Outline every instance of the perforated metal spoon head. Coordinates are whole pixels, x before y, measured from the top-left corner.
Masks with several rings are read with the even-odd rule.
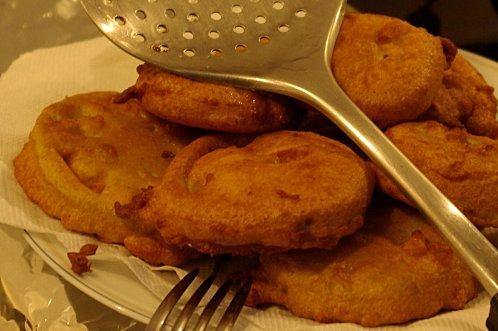
[[[253,88],[264,88],[260,83],[270,80],[274,84],[277,77],[273,74],[275,70],[298,71],[309,70],[310,65],[319,57],[328,64],[334,40],[339,28],[345,1],[341,0],[171,0],[167,1],[155,0],[144,1],[122,0],[81,0],[82,4],[91,18],[108,38],[128,53],[142,60],[181,74],[207,79],[229,81],[233,84]]]
[[[498,252],[472,224],[383,134],[351,101],[339,87],[332,74],[330,67],[331,56],[335,39],[338,33],[346,0],[147,0],[81,0],[88,14],[108,38],[127,52],[145,61],[175,72],[193,77],[221,81],[248,88],[262,89],[295,97],[313,105],[340,127],[400,188],[434,224],[464,259],[485,288],[492,295],[498,293]]]

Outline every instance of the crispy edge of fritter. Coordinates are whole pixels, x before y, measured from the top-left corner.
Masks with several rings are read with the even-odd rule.
[[[363,214],[347,220],[337,226],[335,235],[326,238],[323,235],[311,240],[308,230],[313,228],[315,232],[322,228],[323,219],[314,226],[308,225],[304,216],[300,219],[289,222],[295,224],[290,228],[295,230],[286,241],[295,242],[291,246],[274,244],[267,240],[263,243],[261,237],[267,229],[261,230],[259,235],[252,233],[255,238],[253,242],[245,242],[226,244],[222,244],[225,240],[218,241],[212,237],[212,231],[216,231],[215,238],[233,238],[236,228],[229,229],[226,224],[210,224],[204,228],[204,222],[194,222],[183,215],[166,211],[164,204],[176,206],[176,202],[164,201],[165,197],[160,193],[163,185],[167,188],[175,187],[179,188],[167,191],[165,196],[172,194],[180,197],[188,192],[181,192],[186,189],[185,176],[190,173],[192,167],[200,157],[217,149],[229,147],[233,145],[245,146],[248,141],[235,143],[225,136],[214,135],[204,137],[195,141],[175,157],[163,179],[162,183],[154,188],[158,192],[151,196],[148,202],[143,207],[136,210],[134,217],[149,219],[154,219],[160,232],[170,242],[180,246],[187,245],[191,246],[198,250],[212,255],[224,253],[230,253],[240,255],[250,255],[256,253],[266,253],[294,248],[325,247],[331,247],[335,245],[338,239],[350,233],[362,225]],[[331,144],[337,149],[359,161],[358,167],[364,169],[365,190],[365,209],[368,204],[374,183],[374,177],[370,170],[357,155],[344,145],[316,134],[300,132],[299,135],[309,135],[321,143]],[[267,135],[280,135],[289,133],[281,132]],[[253,146],[250,144],[246,146],[252,150]],[[207,230],[211,235],[202,234]],[[182,204],[183,209],[190,208]],[[195,208],[202,208],[197,204]],[[253,227],[253,232],[258,230]],[[219,219],[224,219],[220,215]]]
[[[404,323],[416,319],[428,318],[445,309],[462,309],[466,303],[477,295],[477,283],[468,269],[434,229],[428,226],[417,229],[401,242],[396,242],[388,235],[382,235],[382,229],[375,224],[373,232],[363,229],[350,237],[343,239],[333,251],[316,250],[291,252],[260,257],[261,263],[253,272],[254,281],[247,303],[251,306],[272,303],[283,305],[297,316],[313,319],[320,322],[351,322],[370,327],[383,325]],[[395,268],[392,275],[382,274],[390,268]],[[425,265],[429,268],[422,273],[420,265]],[[391,217],[380,212],[377,217]],[[416,211],[406,211],[407,215],[416,214]],[[356,268],[352,276],[349,266]],[[367,215],[366,223],[368,229],[370,220]],[[398,229],[394,228],[390,231],[400,231],[399,224]],[[359,265],[352,266],[355,259]],[[330,257],[337,259],[329,262]]]
[[[124,245],[132,255],[136,256],[148,263],[155,266],[162,265],[166,265],[177,266],[185,263],[188,261],[200,258],[203,255],[190,247],[180,247],[167,243],[158,232],[154,232],[147,235],[133,234],[126,237],[124,241]]]
[[[41,208],[48,215],[60,219],[62,224],[66,229],[80,233],[94,235],[101,241],[109,243],[125,244],[131,253],[150,264],[157,265],[161,264],[170,265],[178,265],[199,257],[199,253],[189,247],[181,248],[166,243],[161,237],[149,232],[137,233],[137,226],[133,225],[127,220],[95,208],[90,209],[79,206],[71,199],[67,197],[56,188],[45,175],[38,161],[38,156],[31,136],[20,153],[13,161],[15,178],[23,189],[27,197]],[[108,94],[110,98],[116,97],[117,93],[113,92],[95,92],[94,94],[99,97]],[[104,220],[107,222],[88,222],[93,219]],[[61,160],[56,159],[57,164],[66,164]],[[112,228],[111,232],[103,227]],[[86,98],[87,94],[81,96]]]
[[[332,56],[332,67],[336,78],[339,84],[349,96],[379,127],[384,128],[403,122],[415,119],[428,109],[441,86],[444,72],[452,58],[451,48],[444,42],[428,33],[423,29],[414,27],[402,20],[382,15],[350,13],[345,16]],[[397,45],[393,50],[393,40],[398,40],[401,36],[406,39],[410,33],[412,41],[409,48],[404,52],[400,52],[401,45]],[[378,47],[368,47],[369,43],[361,42],[362,38]],[[379,57],[376,67],[372,59]],[[418,62],[406,64],[407,59]],[[370,58],[365,60],[365,54],[369,54]],[[368,81],[369,88],[364,88]],[[385,74],[390,70],[390,75]],[[403,98],[398,97],[403,94]]]
[[[449,127],[465,127],[471,134],[487,136],[494,138],[498,138],[498,123],[496,119],[497,107],[497,101],[493,94],[494,88],[489,86],[482,75],[461,55],[457,54],[449,69],[445,71],[443,79],[443,86],[438,92],[428,112],[421,116],[420,120],[435,120]]]
[[[30,140],[24,147],[20,154],[14,160],[14,175],[28,197],[50,216],[60,218],[64,226],[67,227],[67,223],[64,219],[72,218],[71,224],[78,223],[80,228],[76,229],[69,228],[69,230],[87,234],[92,233],[97,235],[101,241],[112,243],[122,243],[125,237],[131,234],[132,230],[126,225],[125,220],[115,217],[110,218],[109,215],[100,214],[98,210],[88,211],[75,205],[72,201],[63,195],[46,179],[44,174],[38,163],[36,152],[33,147],[32,143]],[[102,231],[103,229],[96,229],[92,226],[86,227],[85,224],[88,224],[88,219],[98,219],[103,217],[112,224],[113,231]]]
[[[146,110],[157,116],[168,120],[172,122],[208,130],[214,130],[231,133],[242,133],[247,134],[274,131],[292,126],[299,116],[289,100],[282,96],[238,88],[230,86],[206,82],[202,82],[179,76],[146,63],[137,67],[139,75],[135,86],[124,91],[122,97],[118,97],[117,101],[122,101],[132,97],[138,98]]]
[[[456,183],[462,183],[465,178],[468,174],[468,169],[464,169],[466,174],[465,176],[456,171],[462,172],[461,168],[464,161],[467,157],[467,153],[453,153],[453,157],[458,156],[460,160],[453,160],[453,164],[455,168],[454,174],[448,173],[440,173],[432,167],[429,161],[440,162],[440,158],[424,158],[423,163],[417,161],[415,164],[433,183],[458,207],[473,224],[479,227],[498,227],[498,213],[494,217],[484,216],[479,212],[480,206],[484,204],[487,209],[490,205],[485,202],[495,201],[494,208],[498,211],[498,200],[494,199],[496,196],[489,192],[498,191],[498,180],[494,179],[494,186],[490,187],[488,183],[484,183],[482,179],[478,181],[474,178],[470,181],[467,180],[471,186],[475,185],[472,191],[469,190],[465,191],[457,190],[452,188],[452,179]],[[406,154],[408,152],[393,140],[393,133],[410,126],[424,126],[429,129],[433,130],[437,130],[444,134],[444,139],[451,135],[464,146],[468,149],[477,141],[483,142],[482,154],[495,153],[498,157],[498,141],[489,138],[484,136],[477,136],[470,134],[463,129],[459,128],[448,128],[438,122],[432,121],[424,122],[410,122],[397,125],[387,130],[386,134],[401,151]],[[397,200],[401,201],[411,206],[415,206],[413,202],[403,194],[391,180],[376,166],[372,163],[370,163],[375,173],[377,180],[377,185],[383,192]],[[424,149],[415,152],[412,145],[410,155],[406,155],[413,163],[413,157],[409,156],[420,154]],[[481,194],[487,190],[488,199],[483,199]],[[409,138],[407,142],[413,144],[413,139]],[[467,138],[471,138],[474,142],[468,142]],[[394,140],[400,141],[404,141],[398,137]],[[408,129],[410,134],[416,131]],[[476,149],[470,152],[477,153]],[[444,149],[438,149],[439,153]],[[479,157],[475,159],[479,162]],[[491,179],[495,178],[491,175]]]

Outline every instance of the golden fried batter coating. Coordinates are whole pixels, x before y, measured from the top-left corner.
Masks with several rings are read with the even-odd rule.
[[[260,265],[253,271],[254,281],[248,300],[249,305],[273,303],[285,306],[295,315],[323,322],[351,322],[371,327],[388,324],[395,324],[432,316],[442,309],[460,309],[477,294],[476,284],[471,273],[439,235],[416,211],[392,205],[383,206],[369,211],[365,218],[365,226],[358,232],[340,241],[339,245],[331,251],[323,250],[294,251],[260,257]]]
[[[281,251],[295,248],[334,247],[340,238],[357,230],[363,224],[363,215],[369,203],[373,184],[373,176],[363,160],[342,144],[311,133],[282,131],[260,136],[250,143],[245,139],[213,135],[200,138],[189,145],[177,155],[168,168],[160,184],[154,188],[143,208],[137,208],[135,216],[147,222],[156,223],[161,234],[167,241],[179,246],[190,245],[199,251],[211,254],[229,253],[247,255],[257,252]]]
[[[337,81],[352,100],[367,116],[381,128],[390,126],[416,118],[428,109],[442,85],[443,73],[447,66],[446,57],[440,40],[420,28],[416,28],[398,19],[384,16],[369,14],[346,14],[336,43],[332,58],[332,68]]]
[[[437,122],[429,121],[417,123],[404,123],[387,130],[386,134],[392,141],[427,177],[436,186],[476,225],[482,227],[490,226],[498,228],[498,141],[485,137],[471,135],[462,129],[456,128],[450,129]],[[380,170],[376,170],[379,185],[384,192],[399,200],[412,204],[399,190]]]
[[[201,257],[201,254],[192,249],[181,247],[183,248],[169,244],[162,238],[158,232],[155,232],[150,235],[133,234],[125,238],[124,244],[131,254],[140,258],[152,265],[162,265],[162,264],[174,266],[181,265],[187,261]]]
[[[103,241],[115,243],[124,243],[127,237],[140,235],[147,236],[151,233],[137,233],[134,224],[115,215],[114,206],[116,201],[126,203],[144,187],[157,184],[173,156],[198,135],[192,130],[164,122],[144,112],[136,100],[131,100],[123,104],[116,104],[111,100],[118,94],[113,92],[97,92],[73,96],[46,108],[39,117],[30,135],[29,141],[14,162],[16,178],[30,199],[40,206],[49,215],[60,218],[64,227],[70,230],[88,234],[95,234]],[[168,264],[171,260],[168,255],[159,253],[153,260]],[[155,239],[151,237],[144,244],[150,243]],[[159,241],[154,245],[165,245]],[[129,239],[133,244],[136,240]]]
[[[250,133],[274,131],[287,127],[291,122],[292,112],[284,98],[270,94],[241,89],[234,87],[204,82],[199,82],[173,74],[149,64],[145,64],[138,67],[139,76],[133,91],[138,95],[145,109],[155,115],[173,122],[199,128],[236,133]]]
[[[494,89],[488,85],[480,73],[460,55],[457,55],[450,68],[444,72],[443,87],[438,92],[428,112],[422,115],[422,120],[433,119],[449,127],[465,127],[470,134],[481,135],[498,138],[498,122],[496,121],[497,105],[497,101],[493,94]]]

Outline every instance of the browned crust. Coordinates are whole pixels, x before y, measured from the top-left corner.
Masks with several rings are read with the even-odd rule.
[[[150,64],[145,64],[138,67],[139,76],[136,83],[134,93],[138,94],[145,109],[157,116],[179,124],[205,129],[234,133],[251,133],[275,131],[289,126],[294,116],[289,104],[283,97],[261,92],[246,90],[224,85],[196,81],[170,73]]]
[[[141,110],[136,100],[130,100],[127,104],[117,105],[112,102],[118,93],[112,92],[94,92],[70,97],[45,109],[39,117],[23,150],[14,160],[14,174],[27,196],[49,215],[58,218],[66,229],[81,233],[94,235],[104,242],[126,244],[136,256],[155,264],[179,264],[200,255],[189,248],[175,248],[153,233],[148,225],[121,218],[114,213],[114,202],[125,200],[138,191],[142,185],[147,186],[160,180],[154,174],[161,175],[171,158],[164,158],[163,154],[173,154],[198,135],[195,131],[164,122]]]
[[[333,247],[340,238],[353,232],[362,225],[363,214],[369,202],[373,183],[372,174],[361,159],[345,146],[337,142],[311,133],[282,131],[261,136],[248,145],[239,148],[232,146],[245,144],[223,136],[209,136],[198,139],[177,155],[166,172],[160,185],[156,186],[145,207],[136,212],[145,222],[155,222],[162,235],[167,241],[177,245],[188,245],[208,254],[232,253],[244,255],[286,250],[296,248]]]
[[[386,134],[391,140],[427,177],[436,186],[476,225],[482,227],[498,227],[498,141],[485,137],[472,135],[459,128],[450,129],[437,122],[429,121],[414,123],[404,123],[387,130]],[[375,167],[378,186],[387,194],[403,202],[413,205],[389,179],[384,173]]]
[[[267,303],[273,303],[285,306],[297,316],[313,319],[320,322],[351,322],[370,327],[407,322],[416,319],[427,318],[444,309],[462,309],[466,303],[477,295],[477,284],[468,269],[434,229],[426,224],[418,213],[399,207],[393,207],[388,203],[381,212],[367,213],[366,227],[344,240],[332,251],[316,250],[291,252],[261,256],[259,266],[253,272],[254,281],[247,303],[251,306]]]
[[[131,234],[132,230],[126,225],[125,220],[115,217],[110,217],[105,213],[100,213],[98,209],[89,211],[79,207],[69,198],[65,196],[46,179],[42,169],[39,166],[36,154],[32,146],[32,142],[28,142],[24,147],[20,154],[14,159],[14,173],[18,182],[22,187],[27,196],[45,212],[52,217],[60,218],[65,228],[77,232],[91,234],[97,234],[101,241],[113,243],[122,243],[125,237]],[[107,231],[103,228],[103,222],[88,222],[89,219],[96,219],[105,219],[107,224],[115,230],[113,232]]]
[[[498,138],[498,122],[496,121],[497,107],[497,101],[493,94],[494,88],[489,86],[480,73],[467,61],[462,56],[458,54],[448,70],[444,71],[443,86],[438,92],[428,112],[422,115],[421,120],[435,120],[449,127],[457,127],[466,128],[469,133],[494,138]]]
[[[401,20],[385,16],[369,14],[346,14],[336,43],[332,58],[332,66],[334,74],[339,84],[358,107],[381,128],[388,127],[403,122],[415,119],[427,110],[431,104],[442,84],[443,73],[447,66],[446,57],[440,40],[426,32],[424,29],[416,28]]]
[[[190,260],[196,259],[201,257],[200,253],[188,247],[182,247],[182,248],[169,244],[156,232],[148,236],[137,234],[133,234],[125,238],[124,243],[125,247],[129,250],[132,255],[139,257],[146,262],[152,265],[174,265],[172,266],[180,265]]]

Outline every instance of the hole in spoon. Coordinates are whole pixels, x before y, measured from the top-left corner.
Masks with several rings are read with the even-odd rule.
[[[305,9],[299,9],[301,10],[297,10],[295,13],[295,16],[299,18],[303,18],[305,17],[307,13]]]
[[[242,6],[238,5],[233,5],[232,8],[232,12],[238,14],[242,12]]]
[[[289,25],[285,24],[283,24],[278,27],[278,31],[282,32],[283,33],[288,32],[290,28]]]
[[[255,22],[259,24],[263,24],[266,23],[267,20],[265,16],[260,15],[255,18]]]
[[[214,57],[220,57],[222,54],[222,50],[220,49],[212,49],[210,52],[210,54]]]
[[[184,31],[183,33],[183,37],[188,40],[192,40],[194,37],[194,33],[190,31]]]
[[[237,34],[241,34],[245,32],[245,30],[244,26],[240,25],[236,26],[233,29],[233,31]]]
[[[210,16],[212,20],[217,21],[221,20],[222,16],[221,13],[216,11],[217,12],[212,12]]]
[[[117,24],[120,25],[125,25],[126,21],[124,17],[120,16],[116,16],[114,19]]]
[[[156,31],[159,33],[164,33],[168,32],[168,31],[167,27],[163,24],[160,24],[156,26]]]
[[[283,9],[284,5],[285,4],[281,1],[275,1],[273,4],[273,9],[278,10],[279,10]]]
[[[195,50],[193,49],[184,49],[183,53],[188,57],[193,57],[195,54]]]
[[[176,11],[175,13],[174,9],[170,8],[168,9],[166,9],[165,14],[168,18],[174,18],[176,15]]]
[[[144,35],[139,33],[133,36],[133,39],[137,42],[141,43],[145,42],[146,39]]]
[[[146,13],[142,10],[136,10],[135,12],[135,16],[139,19],[144,20],[146,17]]]
[[[220,33],[219,32],[215,30],[211,30],[208,34],[208,36],[212,39],[218,39],[220,37]]]
[[[155,44],[157,45],[153,45],[152,49],[157,52],[165,53],[169,51],[170,50],[168,46],[164,44]]]
[[[270,42],[270,38],[267,36],[262,36],[259,38],[259,42],[261,45],[265,45],[268,44]]]
[[[191,14],[188,14],[187,19],[187,21],[191,22],[195,22],[199,20],[197,19],[199,19],[197,14],[193,13],[189,13]]]
[[[239,44],[235,46],[235,51],[239,53],[242,53],[246,51],[247,47],[247,46],[243,44]]]

